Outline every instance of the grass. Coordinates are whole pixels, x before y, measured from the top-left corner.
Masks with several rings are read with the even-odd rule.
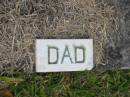
[[[108,1],[102,0],[10,0],[3,0],[5,1],[0,1],[0,65],[0,74],[9,73],[7,74],[19,72],[20,71],[29,72],[29,73],[33,71],[33,67],[35,63],[35,40],[38,39],[46,39],[50,38],[61,39],[68,38],[73,39],[77,38],[78,39],[84,38],[86,39],[90,38],[94,39],[94,60],[95,64],[105,64],[107,61],[105,54],[105,46],[107,42],[112,43],[114,42],[109,42],[113,36],[109,35],[114,32],[114,33],[119,29],[118,24],[117,10],[114,6],[114,4],[110,5]]]
[[[126,71],[120,70],[116,70],[114,71],[107,71],[103,73],[97,73],[93,71],[87,72],[89,71],[79,72],[61,73],[55,73],[37,74],[29,74],[31,75],[24,74],[15,76],[16,79],[23,79],[23,81],[16,83],[18,84],[14,83],[10,84],[10,87],[16,97],[130,97],[130,70],[124,70]]]

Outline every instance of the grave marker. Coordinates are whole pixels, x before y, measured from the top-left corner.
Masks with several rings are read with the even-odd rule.
[[[53,72],[70,71],[76,71],[91,70],[93,67],[93,40],[91,39],[37,39],[36,42],[36,72]]]

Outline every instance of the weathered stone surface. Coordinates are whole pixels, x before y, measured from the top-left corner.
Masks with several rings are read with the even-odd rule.
[[[114,68],[118,69],[122,68],[123,69],[129,69],[130,67],[130,17],[129,19],[130,15],[130,1],[128,0],[113,0],[111,4],[113,4],[116,10],[116,15],[117,13],[116,17],[118,18],[118,23],[119,29],[115,30],[114,32],[110,33],[111,39],[110,38],[107,44],[106,42],[106,45],[104,49],[105,49],[105,53],[107,61],[107,62],[106,66],[101,66],[100,69],[102,68],[102,69],[106,68],[104,69],[116,69]]]

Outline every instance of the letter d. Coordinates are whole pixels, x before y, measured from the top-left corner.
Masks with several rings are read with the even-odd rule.
[[[48,64],[57,64],[59,56],[58,49],[57,47],[48,47]],[[56,60],[54,60],[52,61],[50,57],[51,57],[50,54],[51,49],[52,50],[55,50],[56,52]],[[54,57],[54,56],[53,55],[53,57]]]

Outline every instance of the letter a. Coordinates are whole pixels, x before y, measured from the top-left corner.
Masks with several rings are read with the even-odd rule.
[[[70,53],[68,47],[69,46],[65,46],[65,48],[64,53],[62,58],[61,65],[63,62],[65,57],[68,57],[70,59],[71,63],[73,63],[72,60],[71,56],[70,58]]]

